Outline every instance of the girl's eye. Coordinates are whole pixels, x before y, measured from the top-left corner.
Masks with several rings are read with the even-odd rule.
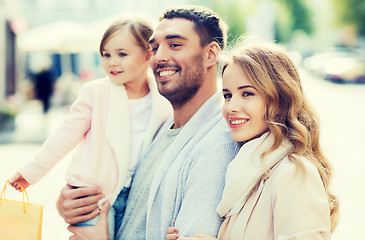
[[[232,94],[228,93],[224,93],[226,94],[223,94],[224,99],[226,99],[226,100],[231,98],[232,96]]]
[[[119,53],[120,58],[121,57],[124,57],[128,55],[124,53]]]
[[[110,54],[106,53],[104,53],[103,56],[109,58],[110,56]]]

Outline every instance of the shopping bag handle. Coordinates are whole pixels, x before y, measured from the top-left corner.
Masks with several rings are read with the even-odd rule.
[[[23,198],[23,205],[24,213],[26,213],[26,205],[24,193],[25,193],[27,200],[28,204],[29,202],[29,198],[27,193],[25,189],[22,185],[18,184],[20,185]],[[0,196],[0,199],[4,198],[3,197],[5,198],[6,187],[8,183],[9,183],[11,179],[8,179],[5,184]]]

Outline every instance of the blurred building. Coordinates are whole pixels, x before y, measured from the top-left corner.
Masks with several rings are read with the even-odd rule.
[[[15,67],[16,55],[16,34],[24,29],[24,22],[20,11],[18,11],[19,7],[17,0],[0,0],[0,106],[4,104],[4,101],[8,95],[15,93],[16,89],[16,71]]]
[[[53,0],[0,0],[0,106],[4,103],[6,98],[17,91],[17,84],[26,78],[34,62],[34,56],[40,52],[49,54],[52,59],[54,69],[58,77],[65,75],[73,75],[83,78],[98,77],[103,71],[97,67],[100,63],[97,49],[101,36],[108,25],[116,18],[126,14],[138,14],[148,17],[156,22],[162,10],[168,7],[185,4],[186,0],[158,0],[154,1],[144,0],[65,0],[61,1]]]

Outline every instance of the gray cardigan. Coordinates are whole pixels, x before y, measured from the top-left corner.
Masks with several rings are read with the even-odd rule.
[[[204,233],[216,236],[222,221],[221,217],[217,214],[215,210],[220,201],[224,186],[225,174],[228,165],[238,151],[238,144],[231,139],[229,131],[221,113],[222,99],[220,92],[208,99],[183,128],[162,160],[153,180],[148,201],[147,220],[147,234],[146,239],[166,239],[166,228],[175,224],[179,228],[181,236],[188,236],[196,232]],[[160,134],[174,122],[171,117],[161,129]]]

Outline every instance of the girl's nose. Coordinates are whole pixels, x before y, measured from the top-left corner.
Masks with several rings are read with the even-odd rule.
[[[111,57],[109,60],[109,65],[111,66],[115,66],[117,63],[115,58]]]

